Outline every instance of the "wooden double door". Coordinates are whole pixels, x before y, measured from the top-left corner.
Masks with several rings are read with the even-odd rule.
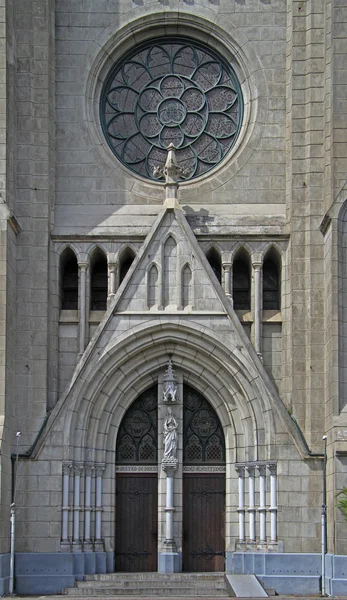
[[[187,572],[207,572],[224,571],[225,532],[225,474],[183,474],[183,570]],[[123,572],[157,571],[158,483],[157,476],[152,474],[118,473],[117,478],[116,509],[116,570]]]

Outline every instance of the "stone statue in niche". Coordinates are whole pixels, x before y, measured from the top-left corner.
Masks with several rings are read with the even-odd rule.
[[[169,407],[167,416],[164,422],[164,454],[163,461],[177,461],[177,444],[178,438],[177,434],[178,424],[173,414],[171,409]]]
[[[168,365],[164,377],[164,381],[163,402],[176,402],[177,387],[175,381],[175,375],[171,359],[169,359]]]

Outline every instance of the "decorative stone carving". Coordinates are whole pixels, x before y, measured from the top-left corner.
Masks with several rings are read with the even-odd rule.
[[[169,359],[166,371],[164,377],[164,381],[163,402],[176,402],[177,400],[176,393],[177,395],[177,386],[175,380],[175,374],[172,363],[171,359]]]
[[[164,177],[166,185],[175,184],[178,182],[179,177],[187,177],[191,174],[191,170],[186,168],[181,168],[177,161],[175,152],[176,150],[172,142],[168,147],[168,153],[166,162],[164,166],[157,166],[153,167],[153,174],[155,178]]]
[[[177,455],[177,446],[178,438],[177,433],[178,425],[177,421],[170,408],[168,408],[168,413],[164,423],[164,454],[162,464],[162,468],[167,471],[169,469],[176,470],[178,462]]]

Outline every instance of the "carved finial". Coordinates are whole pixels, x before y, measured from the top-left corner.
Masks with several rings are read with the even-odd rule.
[[[175,374],[172,362],[170,357],[168,363],[165,373],[164,377],[164,381],[163,402],[176,402],[177,387],[175,381]]]
[[[168,148],[168,153],[165,165],[161,166],[157,166],[153,168],[153,175],[158,178],[163,177],[165,178],[165,189],[166,191],[165,202],[168,207],[177,207],[178,204],[177,199],[178,181],[180,177],[187,177],[190,173],[189,169],[186,169],[179,166],[176,157],[176,150],[173,144],[171,143]]]

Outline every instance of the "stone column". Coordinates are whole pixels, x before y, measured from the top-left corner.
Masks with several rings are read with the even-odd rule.
[[[270,515],[270,538],[269,549],[273,549],[277,550],[278,545],[277,534],[277,513],[278,509],[277,504],[277,465],[273,463],[267,464],[270,474],[270,505],[269,509]]]
[[[259,509],[258,507],[259,515],[259,542],[257,548],[261,550],[266,549],[266,465],[258,465],[257,468],[259,475]]]
[[[249,534],[247,544],[251,549],[255,548],[256,539],[255,528],[255,466],[250,465],[245,467],[248,473],[248,507],[247,511],[249,515]]]
[[[87,313],[86,300],[86,274],[88,266],[88,263],[78,263],[79,271],[79,283],[80,287],[79,300],[80,300],[79,305],[79,353],[78,358],[80,359],[84,352],[86,345],[86,317]]]
[[[174,505],[174,475],[178,465],[177,466],[177,461],[173,461],[171,465],[168,463],[163,465],[162,467],[166,474],[166,504],[165,508],[166,518],[166,529],[165,542],[164,542],[168,552],[176,552],[176,546],[174,542],[173,523],[173,514],[175,510]]]
[[[72,463],[63,463],[62,471],[63,475],[63,480],[62,503],[62,533],[61,546],[65,549],[70,549],[69,534],[69,513],[70,509],[69,502],[70,476],[72,468]]]
[[[159,447],[164,449],[159,455],[162,469],[159,478],[161,494],[165,491],[165,507],[160,501],[160,510],[163,511],[159,516],[162,528],[165,524],[165,539],[161,539],[159,543],[158,562],[158,572],[163,573],[172,573],[181,571],[180,555],[177,549],[177,538],[179,534],[175,517],[175,502],[178,498],[175,492],[175,474],[179,471],[180,477],[182,466],[178,459],[180,434],[179,433],[179,424],[182,420],[182,403],[178,393],[177,380],[171,358],[170,358],[158,389],[159,393],[158,414],[161,432],[159,436]],[[164,512],[165,518],[164,524],[162,518]],[[182,507],[178,504],[178,512]],[[180,481],[177,480],[179,490]],[[165,479],[162,477],[165,472]]]
[[[95,538],[94,547],[95,551],[104,551],[104,546],[102,536],[102,514],[103,510],[102,503],[102,479],[105,468],[105,464],[95,464],[96,484],[96,490],[95,495],[96,499],[95,506]]]
[[[254,262],[252,266],[254,271],[254,343],[255,349],[259,357],[261,358],[261,321],[262,317],[261,302],[262,293],[261,286],[261,272],[262,262]]]
[[[80,513],[82,509],[80,504],[81,496],[81,476],[83,472],[84,466],[81,464],[73,464],[74,476],[74,496],[73,519],[73,551],[78,552],[82,550],[80,535]]]
[[[245,527],[245,466],[237,465],[235,468],[238,474],[238,480],[239,502],[238,510],[239,520],[239,539],[237,544],[237,548],[244,550],[246,546]]]
[[[91,492],[92,478],[94,470],[94,467],[90,465],[85,465],[85,494],[84,517],[84,542],[83,547],[84,551],[93,551],[93,545],[91,539],[91,513],[92,509],[91,502]]]
[[[224,275],[224,287],[225,293],[229,298],[232,302],[232,267],[231,263],[223,263]]]
[[[116,263],[109,263],[108,266],[109,279],[108,296],[108,303],[110,302],[115,295],[117,290],[118,272],[118,264]]]

